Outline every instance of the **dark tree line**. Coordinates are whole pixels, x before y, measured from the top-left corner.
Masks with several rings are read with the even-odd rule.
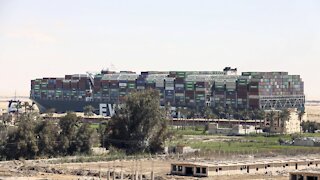
[[[303,132],[308,133],[314,133],[318,130],[320,130],[320,123],[313,122],[309,121],[305,121],[307,122],[302,122],[302,128]]]
[[[94,142],[93,133],[94,130],[90,128],[88,124],[82,123],[79,118],[73,113],[69,113],[60,119],[58,123],[49,120],[45,121],[40,119],[39,116],[34,116],[26,113],[19,116],[17,126],[11,128],[0,124],[0,155],[2,159],[20,159],[18,158],[32,159],[38,157],[51,157],[90,153]],[[167,114],[166,110],[159,107],[160,100],[159,93],[153,90],[145,90],[147,91],[135,92],[127,96],[124,104],[118,107],[115,114],[109,122],[100,125],[98,131],[100,134],[100,142],[101,146],[108,148],[112,147],[123,150],[129,154],[138,153],[155,153],[163,150],[165,141],[170,134],[167,130]],[[87,116],[93,111],[92,107],[85,107]]]
[[[51,157],[80,154],[86,154],[90,153],[93,142],[93,131],[88,124],[83,124],[77,116],[73,113],[69,113],[60,119],[58,124],[52,121],[45,121],[37,116],[30,116],[30,114],[22,114],[18,120],[17,126],[13,127],[3,125],[0,125],[0,134],[1,138],[0,143],[0,155],[2,159],[17,159],[22,158],[29,159],[33,159],[37,157]]]

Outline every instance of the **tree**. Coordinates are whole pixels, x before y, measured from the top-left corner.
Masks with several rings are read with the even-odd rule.
[[[93,106],[89,105],[88,105],[84,107],[84,115],[87,116],[93,116],[94,114],[95,108]]]
[[[248,110],[246,109],[244,111],[243,110],[241,115],[242,119],[245,121],[245,128],[244,126],[245,130],[245,136],[247,133],[247,121],[250,117],[249,118],[250,115]]]
[[[62,117],[59,122],[59,126],[61,130],[59,137],[59,147],[58,149],[59,153],[63,154],[64,155],[70,155],[74,154],[77,150],[76,144],[77,132],[80,125],[80,118],[75,115],[77,114],[69,112],[68,112],[66,116]]]
[[[16,110],[17,108],[17,112],[16,112],[18,116],[19,112],[19,111],[22,107],[21,102],[19,100],[15,106]]]
[[[6,146],[8,135],[8,127],[4,124],[1,122],[0,123],[0,158],[3,159],[5,158],[5,148],[3,147],[7,147]]]
[[[108,130],[107,126],[107,122],[103,122],[99,124],[99,127],[97,131],[99,135],[100,139],[100,143],[101,147],[103,147],[104,149],[105,145],[105,134]]]
[[[305,111],[306,110],[303,109],[299,110],[298,115],[298,116],[300,123],[300,133],[301,135],[301,131],[302,127],[301,129],[302,123],[302,119],[305,113]]]
[[[302,126],[303,132],[313,133],[320,128],[320,124],[315,122],[305,121],[307,122],[302,122]]]
[[[20,106],[24,108],[25,112],[24,113],[26,114],[28,109],[30,105],[29,102],[25,102]]]
[[[148,152],[154,153],[163,150],[163,145],[165,141],[167,132],[167,122],[165,118],[165,112],[159,108],[159,104],[160,98],[158,92],[153,90],[145,90],[147,91],[136,92],[128,95],[125,102],[115,114],[111,119],[105,134],[106,140],[106,145],[107,145],[126,150],[127,153]]]
[[[262,120],[265,120],[266,116],[266,112],[263,110],[261,109],[257,111],[257,117],[260,121],[260,129],[262,129]]]
[[[212,111],[210,107],[205,107],[204,112],[204,116],[207,121],[207,123],[209,123],[209,119],[213,118],[212,117],[213,112]]]
[[[53,108],[51,108],[46,111],[46,115],[51,118],[52,118],[55,112],[55,109]]]
[[[34,132],[35,128],[35,124],[34,120],[30,117],[25,115],[22,115],[18,124],[18,128],[14,131],[10,133],[8,139],[7,144],[5,148],[6,157],[9,159],[18,159],[21,157],[25,158],[30,159],[34,158],[37,154],[38,150],[39,150],[37,144],[37,136]]]
[[[76,151],[77,153],[81,153],[90,154],[91,152],[91,148],[93,145],[93,129],[90,128],[89,124],[85,123],[81,125],[77,133],[76,140]]]
[[[184,108],[180,108],[180,114],[182,119],[185,123],[184,130],[187,124],[188,113],[189,113],[188,109]]]
[[[193,109],[189,109],[188,118],[188,119],[192,119],[193,123],[194,130],[196,130],[195,120],[196,116],[196,111]]]
[[[229,127],[231,127],[231,118],[234,118],[233,117],[234,111],[232,107],[228,105],[228,107],[226,109],[226,113],[229,123]],[[231,116],[232,114],[232,117]]]
[[[59,135],[59,127],[51,121],[40,121],[37,126],[36,129],[37,139],[38,141],[39,155],[44,156],[54,157],[54,156],[58,155],[57,148],[58,148],[58,144],[57,142]]]
[[[281,111],[279,116],[281,127],[281,132],[284,133],[284,125],[286,121],[289,121],[290,117],[290,111],[287,109],[285,109]]]
[[[216,106],[214,110],[215,112],[218,116],[218,126],[219,124],[219,120],[224,117],[225,114],[224,109],[222,106],[218,105],[219,106]]]
[[[273,130],[274,124],[274,120],[276,116],[276,115],[275,111],[271,110],[272,111],[268,112],[266,116],[267,116],[267,121],[268,119],[270,123],[269,130],[268,129],[269,132],[269,136]]]

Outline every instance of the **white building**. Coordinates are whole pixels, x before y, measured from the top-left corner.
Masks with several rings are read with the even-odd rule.
[[[234,135],[243,135],[257,133],[262,133],[262,130],[259,130],[254,127],[255,126],[245,125],[235,125],[231,128],[220,128],[218,124],[216,123],[210,123],[208,129],[208,133],[211,134],[217,134]]]

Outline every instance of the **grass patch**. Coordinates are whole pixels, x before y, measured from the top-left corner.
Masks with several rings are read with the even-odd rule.
[[[208,152],[213,154],[219,152],[239,154],[259,154],[257,153],[286,154],[288,155],[293,154],[306,154],[311,153],[320,152],[320,147],[306,147],[287,145],[280,145],[279,139],[286,141],[291,141],[293,137],[296,137],[297,135],[272,135],[268,136],[266,135],[259,135],[253,134],[251,135],[238,137],[228,136],[208,135],[204,137],[199,136],[196,140],[186,136],[182,136],[181,138],[169,143],[172,145],[183,144],[190,147],[194,148],[199,149],[204,152]],[[180,134],[187,135],[197,135],[194,130],[190,130],[181,131]],[[320,134],[303,134],[302,137],[309,137],[311,136],[316,137],[320,136]],[[203,135],[203,134],[199,132],[203,132],[204,131],[198,131],[199,135]]]
[[[182,135],[206,135],[207,133],[205,132],[205,128],[204,126],[190,127],[175,127],[171,126],[170,129],[172,131],[176,133],[176,134],[181,136]]]
[[[99,129],[99,124],[95,123],[91,123],[90,126],[90,128],[95,129]]]

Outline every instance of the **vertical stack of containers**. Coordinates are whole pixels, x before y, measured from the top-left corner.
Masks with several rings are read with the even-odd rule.
[[[237,108],[235,107],[237,107],[236,102],[237,104],[236,86],[236,79],[226,79],[226,86],[225,84],[226,88],[226,105],[229,107]]]
[[[195,101],[197,106],[204,106],[206,102],[206,89],[205,89],[207,82],[203,81],[199,81],[195,82]]]
[[[48,78],[43,78],[41,81],[41,87],[40,85],[41,93],[41,98],[43,99],[47,99],[48,97]]]
[[[119,89],[119,80],[118,80],[120,75],[118,74],[113,74],[115,75],[111,75],[109,79],[109,86],[110,90],[109,92],[110,98],[110,102],[116,104],[120,103],[119,102],[119,94],[120,96]]]
[[[127,84],[128,92],[129,93],[130,93],[134,91],[135,91],[136,87],[136,78],[132,79],[134,78],[132,78],[128,80],[128,86]]]
[[[248,106],[248,84],[250,76],[241,76],[237,81],[237,107],[241,109],[247,108]]]
[[[175,80],[175,102],[176,106],[182,107],[185,106],[185,74],[186,73],[182,74],[184,72],[178,72],[178,74]]]
[[[186,81],[185,84],[185,99],[186,105],[190,107],[194,107],[195,105],[195,82],[190,80],[191,81]]]
[[[119,101],[120,103],[124,103],[125,97],[127,94],[127,89],[128,83],[127,79],[123,78],[122,77],[119,81]]]
[[[254,108],[258,108],[260,107],[259,100],[259,79],[254,78],[252,79],[251,80],[248,85],[249,91],[248,89],[249,94],[248,92],[249,98],[249,107]]]
[[[72,76],[70,75],[66,75],[63,81],[62,80],[63,86],[63,90],[62,95],[63,93],[63,99],[66,100],[70,100],[71,98],[71,80]]]
[[[86,90],[90,87],[88,87],[89,83],[89,80],[87,76],[85,75],[79,75],[78,84],[78,100],[83,101],[86,99],[86,92],[87,94]]]
[[[56,78],[48,78],[47,81],[48,82],[47,87],[47,91],[48,89],[47,94],[47,98],[50,100],[55,99],[55,90]]]
[[[135,91],[136,87],[136,79],[140,76],[135,73],[131,73],[133,74],[128,75],[126,81],[127,79],[127,94],[129,94]]]
[[[79,88],[79,79],[78,75],[73,75],[71,81],[70,80],[71,86],[71,99],[74,100],[78,100],[79,90],[78,92]]]
[[[146,86],[145,84],[146,89],[155,89],[156,85],[155,81],[153,80],[155,79],[150,80],[152,79],[148,80],[146,80]]]
[[[154,76],[155,82],[155,89],[158,90],[160,97],[160,105],[163,106],[165,105],[165,77],[168,75],[164,74],[158,74],[160,75],[156,75]]]
[[[226,97],[225,84],[226,86],[225,81],[224,79],[216,79],[214,83],[213,94],[214,96],[213,97],[215,106],[220,106],[224,107],[225,105]]]
[[[58,78],[56,79],[55,92],[55,98],[58,100],[63,100],[63,80],[62,78]]]
[[[41,79],[35,79],[37,80],[33,80],[31,84],[33,85],[31,85],[32,87],[32,91],[33,97],[39,99],[37,98],[41,98],[41,81],[42,83]]]
[[[166,77],[164,81],[165,83],[165,103],[170,104],[172,106],[176,105],[175,104],[175,95],[174,82],[175,78],[173,77]]]
[[[124,103],[125,99],[126,94],[127,96],[128,82],[128,76],[130,75],[124,74],[120,74],[118,81],[119,79],[119,103]]]
[[[96,101],[101,101],[102,99],[102,79],[103,75],[102,74],[98,74],[94,76],[94,80],[93,93],[93,100]]]
[[[137,78],[136,82],[136,86],[137,90],[145,90],[146,86],[146,75],[141,75]]]

